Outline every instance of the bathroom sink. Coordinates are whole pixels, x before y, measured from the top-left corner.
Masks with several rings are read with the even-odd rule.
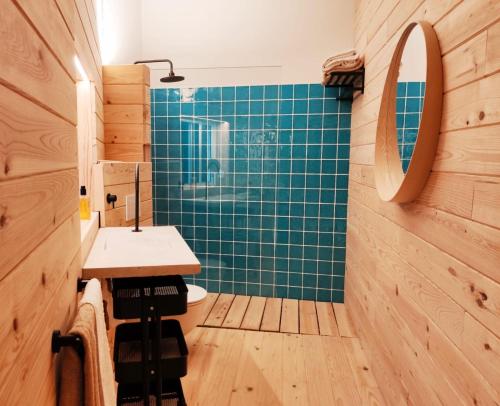
[[[133,232],[131,227],[109,227],[99,229],[96,238],[81,272],[84,279],[97,278],[118,278],[175,275],[196,274],[200,272],[200,263],[175,227],[171,226],[160,226],[156,227],[141,227],[142,232]]]

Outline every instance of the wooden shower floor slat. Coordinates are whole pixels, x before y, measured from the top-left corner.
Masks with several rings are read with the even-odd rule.
[[[280,326],[281,315],[282,307],[282,299],[278,298],[267,298],[260,330],[265,331],[270,331],[279,332]]]
[[[347,313],[344,305],[342,304],[334,303],[333,306],[336,319],[340,334],[343,337],[357,337],[348,319]]]
[[[266,304],[266,298],[264,297],[252,296],[250,302],[240,327],[241,329],[252,330],[260,330],[261,323],[263,318],[263,315]]]
[[[228,312],[234,299],[235,295],[231,294],[220,294],[217,299],[204,324],[207,326],[220,327],[225,319]]]
[[[222,327],[229,328],[239,328],[242,322],[250,300],[250,296],[236,296],[234,299],[222,324]]]
[[[302,334],[319,335],[318,319],[316,311],[316,306],[314,301],[300,300],[299,303],[299,319],[300,333]]]
[[[282,307],[280,328],[280,332],[291,333],[299,333],[299,304],[298,300],[294,299],[283,299]]]
[[[200,326],[273,332],[340,337],[355,337],[355,333],[350,324],[343,304],[302,300],[243,296],[239,295],[209,293],[207,300],[206,313]]]
[[[316,302],[316,308],[318,320],[319,330],[319,335],[334,336],[340,336],[332,304],[328,302]]]
[[[200,320],[204,320],[202,324],[205,323],[205,322],[215,303],[216,302],[219,295],[218,293],[209,293],[207,294],[206,303],[204,308],[204,312],[202,317],[200,317]]]

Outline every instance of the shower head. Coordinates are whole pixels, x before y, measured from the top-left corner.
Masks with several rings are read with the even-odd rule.
[[[160,81],[164,83],[169,83],[178,82],[183,80],[186,79],[182,76],[175,75],[174,71],[173,70],[173,63],[168,59],[155,59],[151,60],[145,60],[135,61],[134,64],[141,64],[154,63],[165,62],[169,63],[170,67],[170,71],[168,76],[161,78]]]
[[[173,71],[171,71],[168,76],[161,78],[160,81],[164,83],[170,83],[182,81],[185,79],[184,76],[181,76],[175,75]]]

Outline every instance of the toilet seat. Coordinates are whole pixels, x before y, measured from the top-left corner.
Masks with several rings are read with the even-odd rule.
[[[195,285],[187,284],[188,292],[187,299],[188,305],[192,305],[198,303],[202,301],[206,298],[207,294],[207,291],[203,288]]]

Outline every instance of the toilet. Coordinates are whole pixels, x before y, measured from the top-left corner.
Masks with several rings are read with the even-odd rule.
[[[187,300],[187,311],[185,314],[176,316],[171,318],[179,321],[181,325],[184,335],[186,335],[195,328],[195,327],[203,322],[203,317],[206,304],[207,292],[204,288],[195,285],[187,284],[188,291]]]

